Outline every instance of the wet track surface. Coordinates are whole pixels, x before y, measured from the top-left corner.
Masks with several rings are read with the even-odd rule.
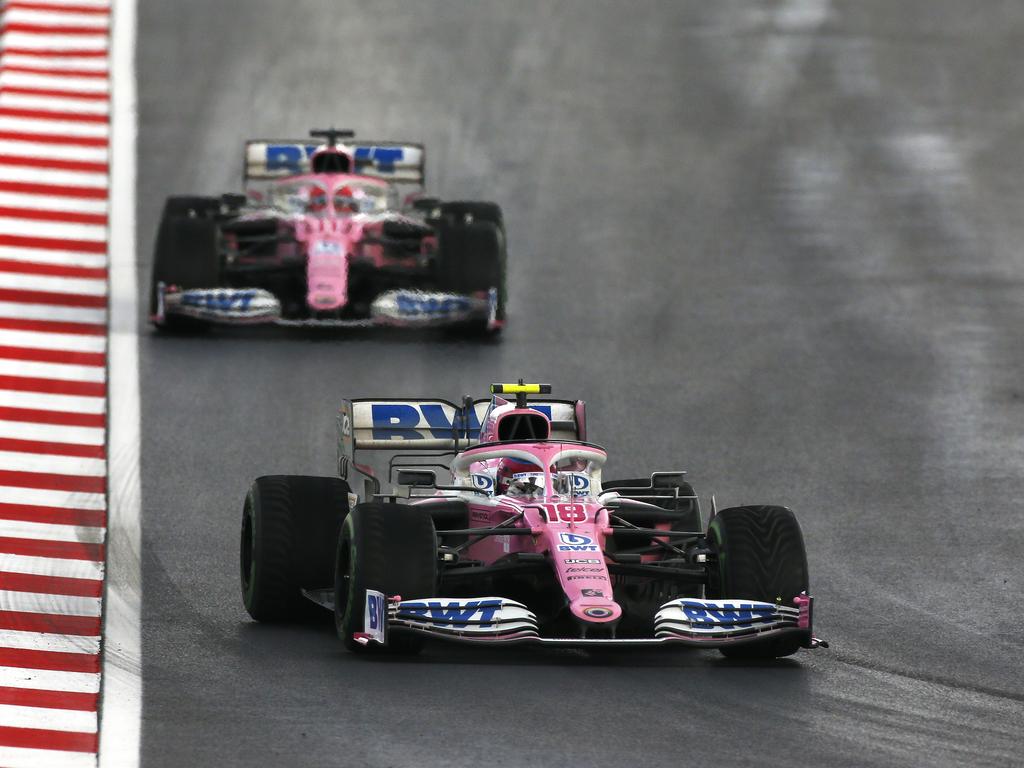
[[[428,186],[445,197],[491,198],[504,205],[510,239],[510,325],[502,344],[464,344],[443,335],[219,332],[204,338],[164,338],[141,332],[144,658],[143,765],[652,765],[656,764],[1009,765],[1024,762],[1024,646],[1019,629],[1024,589],[1024,333],[1024,110],[1024,11],[1018,2],[731,2],[313,2],[142,2],[140,10],[139,247],[143,284],[162,199],[169,193],[234,191],[245,136],[297,135],[335,122],[370,138],[423,140],[428,146]],[[332,472],[335,409],[341,396],[457,397],[518,376],[553,383],[556,395],[588,400],[591,438],[610,449],[609,477],[686,467],[699,494],[716,493],[719,505],[778,503],[794,507],[805,529],[819,632],[834,648],[770,664],[729,664],[713,652],[492,652],[436,644],[412,662],[365,662],[345,653],[329,625],[311,628],[258,626],[243,613],[237,580],[237,534],[244,491],[256,474]]]

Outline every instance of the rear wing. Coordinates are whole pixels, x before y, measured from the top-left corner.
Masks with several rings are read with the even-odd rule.
[[[445,400],[361,399],[343,401],[338,416],[339,449],[338,453],[340,477],[347,478],[350,466],[365,474],[366,468],[355,462],[355,455],[357,450],[374,450],[395,452],[411,450],[428,451],[460,451],[478,443],[481,425],[491,404],[491,399],[472,400],[468,398],[461,406]],[[554,440],[585,440],[586,434],[583,401],[555,400],[529,401],[528,407],[544,413],[552,423],[550,438]]]
[[[359,142],[335,145],[353,157],[355,172],[399,184],[423,185],[425,178],[425,149],[422,144],[402,142]],[[310,172],[310,158],[314,152],[328,145],[323,142],[312,142],[308,139],[253,139],[245,142],[244,179],[246,185],[253,181],[266,181]]]

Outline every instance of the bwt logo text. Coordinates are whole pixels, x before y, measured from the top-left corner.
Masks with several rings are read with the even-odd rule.
[[[307,161],[321,145],[273,144],[266,147],[265,158],[265,166],[267,171],[301,172]],[[353,155],[357,164],[372,162],[380,172],[388,173],[394,171],[395,163],[404,159],[404,147],[359,146],[355,148]]]
[[[685,614],[692,623],[699,624],[713,625],[717,624],[736,625],[748,624],[757,621],[771,620],[777,615],[773,606],[763,603],[739,603],[735,605],[729,603],[717,604],[706,604],[695,602],[684,602],[682,607]]]
[[[493,626],[495,615],[501,607],[501,600],[474,600],[465,602],[455,601],[444,603],[439,601],[405,602],[400,604],[398,618],[403,619],[426,621],[436,625],[465,625],[470,623],[479,628]]]

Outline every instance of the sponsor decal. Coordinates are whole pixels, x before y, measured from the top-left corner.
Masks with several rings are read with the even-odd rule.
[[[346,412],[342,414],[341,429],[343,436],[350,436],[352,433],[352,427],[351,418],[349,414]]]
[[[357,162],[373,162],[377,171],[384,173],[394,172],[394,164],[404,158],[404,147],[359,146],[355,149],[354,157]]]
[[[591,481],[588,475],[580,473],[574,473],[570,476],[572,477],[573,489],[575,493],[585,493],[589,492],[591,485]]]
[[[706,603],[698,601],[687,600],[682,603],[683,612],[694,625],[738,624],[751,623],[755,621],[771,620],[776,617],[776,611],[773,605],[766,603],[738,603],[712,602]]]
[[[579,574],[575,575],[570,575],[566,577],[566,581],[584,580],[591,581],[598,580],[607,581],[607,577],[602,574]]]
[[[451,323],[467,319],[475,313],[480,314],[485,310],[485,304],[481,299],[450,293],[431,293],[415,290],[399,290],[387,291],[379,295],[371,304],[371,312],[374,316],[386,318],[408,324],[425,325]]]
[[[585,588],[581,590],[581,595],[585,597],[605,597],[603,591],[599,589]]]
[[[489,512],[485,510],[481,510],[473,509],[470,513],[470,518],[475,521],[482,522],[490,522],[491,518]]]
[[[560,493],[566,494],[571,493],[575,495],[589,495],[591,484],[589,476],[585,473],[567,472],[561,472],[557,474],[556,483],[556,489]]]
[[[600,564],[602,561],[599,559],[565,559],[563,562],[566,564]]]
[[[427,622],[437,626],[455,626],[473,622],[474,626],[483,627],[493,626],[495,614],[501,609],[501,600],[450,601],[446,602],[430,600],[431,601],[401,602],[398,614],[400,618]]]
[[[613,615],[613,611],[609,608],[596,606],[588,606],[583,609],[583,614],[591,618],[596,618],[598,619],[607,618]]]
[[[453,409],[440,403],[401,403],[388,402],[370,404],[370,416],[373,431],[372,440],[450,439],[456,429],[463,438],[467,437],[478,440],[481,426],[479,417],[475,409]],[[530,407],[552,419],[552,407],[546,404],[537,404]]]
[[[378,591],[367,589],[364,616],[364,633],[383,644],[386,610],[386,598],[384,594]]]
[[[511,476],[513,480],[530,479],[539,480],[537,479],[543,480],[544,476],[542,472],[523,472],[519,473],[515,473]]]
[[[566,573],[604,573],[604,569],[597,567],[571,567],[566,569]]]
[[[267,144],[265,151],[265,166],[268,171],[282,171],[294,173],[300,173],[303,169],[306,161],[319,146],[314,144],[305,145],[289,144]]]
[[[267,290],[255,288],[233,289],[229,288],[211,288],[209,289],[188,289],[169,292],[164,294],[164,309],[167,314],[178,314],[212,320],[238,320],[273,319],[280,315],[280,305],[277,299]]]
[[[398,314],[402,316],[419,316],[423,315],[438,316],[460,315],[470,310],[472,305],[471,301],[467,297],[455,296],[428,295],[411,292],[395,292],[394,297]]]
[[[589,537],[581,534],[563,532],[559,534],[560,541],[565,544],[576,545],[583,545],[592,544],[593,540]]]
[[[474,487],[488,493],[493,493],[494,485],[494,479],[488,474],[475,473],[470,476]]]
[[[267,171],[278,171],[290,173],[299,173],[304,171],[308,160],[321,145],[315,144],[267,144],[265,151],[265,166]],[[404,147],[358,146],[352,155],[357,162],[372,162],[378,172],[391,173],[395,171],[395,163],[404,159]]]
[[[474,410],[468,412],[468,424],[464,423],[463,411],[459,409],[449,416],[444,405],[439,403],[425,403],[417,405],[406,403],[374,403],[370,406],[374,440],[387,440],[392,439],[411,440],[431,438],[451,439],[456,430],[461,435],[465,435],[467,426],[470,439],[478,439],[480,430],[480,422]]]
[[[593,539],[587,536],[571,533],[563,532],[558,535],[561,543],[557,546],[559,551],[570,551],[579,552],[598,551],[598,546],[593,543]]]
[[[314,242],[312,248],[313,254],[325,256],[342,256],[342,247],[339,242],[331,240],[325,240],[321,239]]]
[[[189,290],[181,293],[181,302],[183,306],[197,307],[208,310],[229,312],[234,311],[246,312],[256,295],[256,290],[242,290],[219,289],[215,290]]]

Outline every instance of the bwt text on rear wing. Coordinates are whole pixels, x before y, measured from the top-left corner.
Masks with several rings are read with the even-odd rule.
[[[361,142],[339,144],[338,148],[350,154],[354,162],[353,172],[400,184],[423,185],[425,180],[425,149],[422,144],[399,142]],[[308,139],[253,139],[245,143],[244,178],[246,184],[253,181],[267,181],[310,172],[310,159],[314,152],[327,146],[324,142],[312,142]]]
[[[346,479],[351,468],[369,477],[375,486],[375,494],[380,492],[379,482],[368,467],[357,462],[356,451],[363,450],[395,452],[410,451],[432,451],[454,453],[466,449],[479,442],[480,428],[492,403],[491,399],[466,399],[461,406],[445,400],[369,399],[343,400],[338,416],[338,467],[340,476]],[[585,409],[583,401],[557,400],[530,400],[529,407],[543,413],[551,422],[551,439],[581,441],[586,439]]]

